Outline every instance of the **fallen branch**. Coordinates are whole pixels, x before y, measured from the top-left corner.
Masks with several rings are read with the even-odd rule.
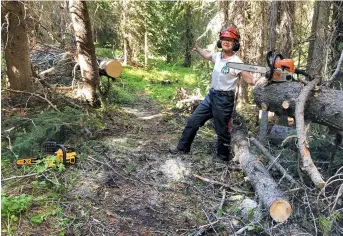
[[[254,138],[251,138],[250,140],[255,146],[259,148],[266,157],[271,161],[271,165],[274,165],[285,177],[288,180],[293,184],[298,185],[298,183],[294,180],[292,176],[288,174],[286,170],[278,163],[275,157],[271,155],[268,151],[259,141]]]
[[[247,193],[247,192],[242,190],[228,185],[214,180],[211,180],[207,178],[194,174],[193,175],[194,177],[199,179],[205,182],[207,182],[215,185],[219,185],[230,189],[237,192]]]
[[[57,106],[52,103],[52,102],[38,94],[33,93],[26,91],[22,91],[10,89],[4,89],[7,91],[19,93],[29,94],[39,98],[45,101],[55,110],[59,112],[61,111],[57,108]]]
[[[308,144],[306,136],[304,113],[305,102],[306,102],[310,93],[315,87],[320,80],[317,78],[306,85],[301,92],[296,101],[295,108],[296,126],[300,156],[303,163],[303,170],[305,170],[317,188],[321,188],[325,185],[325,181],[323,180],[321,175],[312,160],[311,155],[309,151]]]
[[[19,176],[14,176],[4,179],[1,180],[3,181],[7,181],[13,179],[20,178],[24,178],[34,176],[38,174],[39,173],[32,173],[34,174],[30,174]]]

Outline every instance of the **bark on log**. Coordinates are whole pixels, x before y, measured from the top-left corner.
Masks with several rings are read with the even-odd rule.
[[[343,131],[343,91],[328,89],[323,87],[315,93],[318,95],[314,96],[314,92],[310,92],[310,96],[305,105],[305,120],[310,120],[316,123],[318,123],[340,131]],[[254,100],[259,107],[264,102],[267,106],[269,111],[275,112],[278,116],[286,112],[288,116],[294,117],[295,109],[295,101],[303,88],[303,84],[296,82],[288,82],[286,83],[274,83],[267,85],[259,84],[255,86],[254,93]],[[289,108],[285,111],[281,104],[285,101],[289,101]]]
[[[122,67],[121,63],[117,60],[113,59],[102,58],[98,58],[97,60],[99,65],[99,75],[105,75],[111,78],[118,78],[122,72]]]
[[[241,130],[236,127],[232,130],[232,143],[233,149],[235,156],[238,160],[244,172],[248,177],[252,184],[254,188],[256,193],[263,204],[269,209],[269,213],[273,220],[277,222],[283,222],[289,218],[292,212],[292,208],[290,204],[284,196],[281,190],[277,189],[277,185],[273,179],[263,165],[250,153],[249,148],[249,144],[246,138],[246,136]]]
[[[281,144],[284,140],[292,135],[296,135],[296,130],[293,128],[287,126],[277,125],[273,125],[268,135],[269,140],[274,144],[277,145]]]

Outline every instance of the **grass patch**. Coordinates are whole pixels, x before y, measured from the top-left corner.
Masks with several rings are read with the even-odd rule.
[[[204,75],[194,68],[186,68],[176,64],[164,64],[160,62],[156,62],[154,67],[146,69],[143,68],[125,67],[119,81],[114,84],[119,87],[124,91],[130,94],[143,94],[156,100],[163,104],[169,104],[173,103],[172,100],[175,96],[178,89],[183,88],[188,88],[193,89],[200,88],[203,94],[205,94],[210,82],[210,78],[204,78]]]

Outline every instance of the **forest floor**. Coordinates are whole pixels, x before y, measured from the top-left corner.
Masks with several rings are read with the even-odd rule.
[[[200,129],[189,154],[171,155],[168,151],[168,146],[176,144],[186,122],[186,115],[172,110],[165,111],[160,109],[156,101],[143,97],[134,104],[104,113],[107,117],[106,131],[97,135],[97,145],[92,147],[94,155],[89,155],[74,166],[69,166],[60,176],[60,183],[64,182],[67,189],[59,203],[68,221],[58,225],[45,213],[42,224],[37,225],[30,223],[30,216],[21,215],[16,233],[7,235],[197,235],[235,235],[239,233],[247,235],[299,235],[313,235],[313,222],[301,218],[309,213],[305,210],[296,209],[293,216],[284,224],[273,223],[266,211],[258,221],[253,215],[244,219],[239,213],[241,209],[232,199],[236,196],[255,198],[253,189],[249,183],[244,180],[244,175],[239,166],[232,161],[224,163],[213,160],[216,138],[210,122]],[[28,183],[33,180],[26,179],[15,179],[8,185],[3,185],[7,193],[34,193]],[[299,204],[300,190],[289,191],[288,196],[293,203]],[[220,184],[205,182],[194,175],[197,175],[215,181]],[[39,212],[40,205],[30,207],[30,212]],[[290,190],[290,184],[284,181],[281,188]],[[229,185],[229,188],[222,185]]]
[[[62,197],[58,198],[53,196],[44,198],[44,203],[34,204],[27,211],[20,215],[18,222],[11,222],[11,219],[3,219],[2,229],[10,229],[9,225],[16,225],[10,233],[1,235],[175,235],[317,235],[326,235],[340,235],[333,229],[342,222],[342,218],[332,219],[332,215],[320,218],[322,207],[322,201],[318,201],[319,191],[304,185],[299,188],[293,188],[290,183],[271,167],[270,172],[293,206],[292,216],[284,223],[274,223],[265,208],[261,207],[262,215],[257,218],[253,210],[243,217],[240,202],[234,199],[250,198],[257,201],[253,187],[246,181],[238,163],[232,161],[225,163],[214,160],[216,137],[210,121],[200,129],[189,154],[171,155],[168,151],[169,146],[177,144],[188,115],[177,110],[165,110],[154,100],[142,95],[135,103],[101,111],[106,123],[106,128],[89,138],[96,144],[91,146],[92,152],[87,153],[75,166],[69,166],[62,172],[56,174],[58,182],[46,179],[54,184],[53,189],[58,185],[63,185]],[[28,194],[35,195],[49,191],[46,187],[33,187],[32,183],[36,179],[41,181],[43,177],[32,176],[25,178],[15,178],[2,183],[2,189],[8,194]],[[2,178],[9,178],[19,171],[13,167],[12,172],[7,169],[2,174]],[[292,159],[288,170],[292,170],[292,175],[297,175],[293,171],[297,163]],[[59,206],[55,210],[47,210],[52,203]],[[200,179],[198,175],[209,180]],[[57,209],[62,212],[57,214]],[[263,157],[258,154],[262,161]]]
[[[236,195],[254,196],[252,187],[243,179],[243,175],[238,165],[233,162],[225,163],[214,161],[215,134],[209,122],[199,131],[190,154],[171,155],[168,151],[168,146],[176,144],[185,124],[186,116],[176,111],[162,111],[154,100],[143,97],[134,104],[104,113],[107,117],[106,131],[97,135],[96,146],[92,147],[94,155],[89,155],[74,166],[68,166],[64,172],[58,174],[58,182],[66,187],[63,198],[57,202],[62,209],[64,217],[56,220],[55,212],[46,213],[49,200],[44,204],[33,204],[25,214],[21,214],[18,223],[3,219],[2,229],[11,229],[8,225],[16,225],[8,235],[199,235],[230,235],[249,224],[245,231],[252,235],[267,230],[261,224],[244,221],[239,215],[239,206],[223,200]],[[32,176],[3,182],[2,187],[7,194],[30,194],[35,195],[48,190],[32,187],[31,183],[38,177]],[[194,174],[231,186],[230,190],[220,185],[202,181],[194,176]],[[10,177],[19,170],[13,167],[12,171],[6,170],[2,175],[3,179]],[[33,224],[33,215],[41,216],[40,224]],[[279,232],[277,227],[268,231]],[[272,228],[272,220],[268,219],[270,223]]]
[[[107,124],[112,133],[102,138],[103,146],[99,147],[97,158],[89,156],[86,162],[80,163],[76,170],[79,174],[79,181],[67,195],[70,210],[74,209],[75,218],[82,222],[80,212],[87,212],[87,217],[79,228],[72,231],[78,230],[84,235],[196,235],[206,231],[223,235],[228,235],[233,225],[225,221],[226,216],[222,213],[217,214],[218,208],[221,202],[223,190],[216,186],[201,181],[192,176],[196,174],[226,183],[234,185],[233,174],[240,176],[240,172],[230,172],[226,164],[213,162],[213,132],[208,128],[200,131],[192,152],[186,155],[171,155],[168,151],[168,146],[176,144],[186,119],[176,113],[158,110],[156,103],[148,98],[130,106],[123,107],[119,114],[109,114],[109,120],[114,120],[113,124]],[[230,170],[235,170],[235,166],[230,166]]]

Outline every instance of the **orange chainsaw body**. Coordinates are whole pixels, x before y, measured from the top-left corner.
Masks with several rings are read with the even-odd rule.
[[[277,81],[283,81],[290,80],[287,78],[292,78],[288,76],[292,76],[292,75],[295,71],[294,61],[291,59],[278,59],[280,60],[275,60],[274,69],[272,77],[272,80]]]

